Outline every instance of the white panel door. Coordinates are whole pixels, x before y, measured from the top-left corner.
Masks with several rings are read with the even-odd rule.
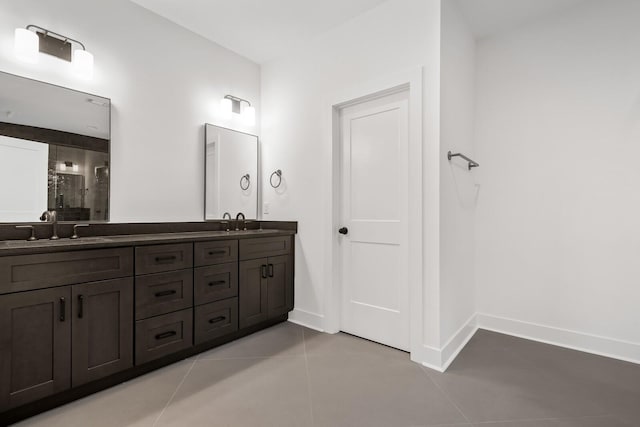
[[[342,314],[341,329],[346,332],[403,350],[409,351],[409,325],[407,229],[408,201],[408,92],[401,92],[341,109],[342,168],[341,173],[342,198],[341,213],[342,218],[340,242],[342,255]]]
[[[48,189],[48,158],[49,148],[48,144],[8,137],[0,135],[0,180],[3,189],[0,195],[0,222],[37,222],[41,214],[47,209]]]

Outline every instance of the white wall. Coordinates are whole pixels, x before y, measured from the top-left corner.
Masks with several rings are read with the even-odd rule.
[[[200,37],[126,0],[113,0],[100,2],[76,0],[0,0],[0,70],[108,97],[112,99],[112,142],[111,221],[179,221],[202,220],[204,209],[204,130],[204,123],[208,122],[257,134],[258,126],[246,127],[235,121],[220,122],[215,116],[219,101],[226,93],[248,99],[260,111],[260,70],[257,64]],[[13,30],[29,24],[35,24],[80,40],[95,57],[95,76],[91,82],[78,81],[68,71],[68,63],[41,54],[40,64],[29,65],[15,61],[13,53]],[[212,25],[224,17],[213,17]]]
[[[448,352],[455,351],[474,331],[470,320],[476,312],[475,271],[475,210],[478,191],[476,184],[476,169],[469,171],[466,161],[455,157],[451,162],[447,160],[447,151],[461,152],[475,159],[474,138],[475,90],[475,40],[467,24],[453,1],[442,1],[440,103],[440,231],[440,278],[441,346],[451,343]],[[453,354],[445,354],[445,361]]]
[[[439,0],[390,0],[330,31],[306,46],[304,50],[262,65],[262,98],[264,114],[262,124],[263,173],[266,178],[275,168],[283,171],[283,185],[278,191],[264,184],[264,202],[270,205],[267,219],[299,220],[299,231],[296,252],[296,309],[291,318],[319,328],[324,326],[324,317],[328,310],[326,299],[332,273],[327,265],[330,261],[330,243],[335,231],[331,229],[331,182],[330,157],[331,153],[330,104],[332,95],[391,74],[423,66],[423,102],[424,230],[436,228],[439,214],[437,189],[439,177],[438,145],[440,4]],[[425,261],[424,274],[425,288],[424,341],[427,346],[439,347],[438,312],[438,265],[431,265]],[[425,232],[423,242],[425,259],[437,259],[439,233]]]
[[[640,2],[632,0],[586,2],[583,6],[512,31],[478,42],[477,155],[483,166],[477,170],[481,186],[477,218],[476,272],[477,277],[481,325],[615,356],[640,361],[640,262],[640,166],[640,57],[637,50],[640,45]]]

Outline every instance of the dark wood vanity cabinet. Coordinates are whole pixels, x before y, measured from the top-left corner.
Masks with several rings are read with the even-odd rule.
[[[129,368],[133,365],[133,278],[115,279],[0,295],[0,381],[0,411],[39,399]],[[40,265],[50,261],[41,255],[3,258],[3,263],[11,269],[19,269],[24,265]],[[57,259],[74,259],[74,266],[66,270],[68,276],[91,275],[86,266],[75,265],[77,254],[66,257],[62,254],[55,254]],[[85,259],[103,258],[104,253],[93,254],[86,250]],[[39,287],[43,284],[40,279],[33,282],[33,286]]]
[[[117,279],[76,285],[72,286],[71,314],[72,334],[72,383],[73,387],[122,371],[133,366],[133,278],[128,278]]]
[[[140,365],[193,346],[193,243],[179,243],[135,247],[136,258],[135,262],[136,310],[135,364]]]
[[[51,407],[116,383],[240,337],[284,320],[293,308],[293,235],[263,236],[232,239],[158,244],[134,243],[129,246],[103,249],[82,249],[0,257],[0,426],[5,415],[14,412],[30,414],[29,403],[38,401],[34,408]]]
[[[240,243],[240,255],[241,259],[239,267],[239,324],[240,328],[247,327],[292,311],[294,302],[293,287],[293,260],[291,254],[291,237],[285,236],[284,237],[255,239],[248,239]],[[271,254],[275,255],[253,259],[246,259],[250,257]]]
[[[25,292],[0,296],[0,362],[0,411],[36,400],[70,388],[71,382],[70,370],[71,366],[71,288],[66,286],[57,288]]]

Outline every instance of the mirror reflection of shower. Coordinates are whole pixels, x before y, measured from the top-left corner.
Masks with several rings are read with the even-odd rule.
[[[108,219],[108,190],[109,186],[108,153],[99,152],[69,147],[51,145],[49,149],[48,188],[48,210],[57,210],[59,221],[99,221]]]

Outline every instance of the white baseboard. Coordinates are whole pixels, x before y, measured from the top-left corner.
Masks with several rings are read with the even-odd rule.
[[[478,328],[492,331],[540,342],[621,360],[633,363],[640,364],[640,344],[558,328],[485,314],[478,313],[476,318]]]
[[[416,360],[412,358],[412,360],[421,362],[423,366],[436,370],[440,372],[445,372],[458,355],[477,331],[477,326],[476,315],[474,314],[456,331],[440,349],[428,346],[424,346],[421,356],[421,360]]]
[[[322,332],[324,332],[323,325],[324,320],[324,316],[319,314],[314,313],[299,309],[295,308],[292,312],[289,313],[289,321],[296,324],[312,329]]]
[[[441,350],[443,371],[447,369],[449,366],[463,349],[474,335],[478,329],[477,324],[477,315],[473,314],[463,325],[446,343]]]

